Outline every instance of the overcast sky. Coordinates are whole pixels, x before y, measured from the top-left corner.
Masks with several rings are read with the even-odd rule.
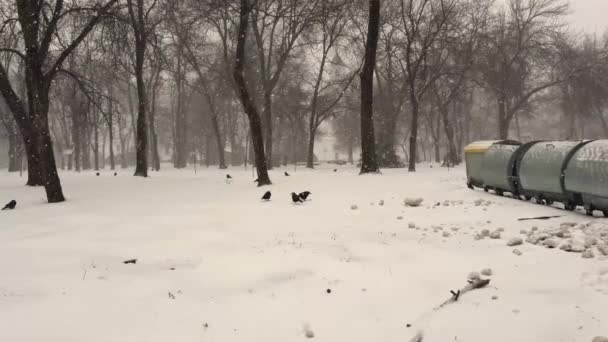
[[[588,32],[595,32],[602,33],[606,27],[608,29],[608,0],[570,0],[573,13],[571,15],[573,24],[578,28],[582,29]]]

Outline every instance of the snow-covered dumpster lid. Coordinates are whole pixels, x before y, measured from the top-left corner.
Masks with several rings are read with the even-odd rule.
[[[464,153],[484,153],[492,146],[496,144],[515,145],[520,145],[521,143],[511,140],[487,140],[483,141],[476,141],[471,143],[464,148]]]

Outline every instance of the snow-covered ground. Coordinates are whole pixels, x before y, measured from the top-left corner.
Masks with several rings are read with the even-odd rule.
[[[313,171],[289,168],[292,177],[283,176],[284,168],[270,172],[274,185],[261,189],[253,186],[251,170],[229,169],[234,181],[227,185],[224,171],[212,169],[175,171],[167,169],[147,179],[134,178],[125,170],[114,177],[111,171],[61,174],[68,203],[46,205],[42,189],[25,188],[19,176],[0,172],[0,203],[15,198],[19,203],[16,210],[0,212],[0,341],[19,342],[215,341],[302,341],[315,334],[311,341],[407,342],[421,331],[425,341],[590,342],[594,336],[608,335],[608,259],[592,246],[593,258],[528,243],[515,247],[506,246],[508,240],[517,236],[530,239],[519,230],[558,231],[563,223],[577,224],[566,231],[579,239],[584,231],[596,237],[600,246],[608,221],[466,189],[463,168],[449,170],[424,166],[414,175],[402,170],[385,170],[382,175],[359,176],[354,168],[325,166]],[[490,286],[466,293],[456,302],[434,310],[466,283],[469,272],[492,269]],[[299,206],[291,203],[290,192],[312,191],[311,200]],[[504,227],[500,239],[475,238],[484,228],[492,232]],[[405,207],[403,203],[407,197],[424,197],[422,207]],[[565,215],[548,221],[517,221],[520,217]],[[266,189],[274,193],[270,203],[258,200]],[[122,263],[136,257],[137,264]]]

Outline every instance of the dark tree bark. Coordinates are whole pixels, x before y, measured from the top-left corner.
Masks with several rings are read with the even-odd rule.
[[[7,73],[4,67],[0,66],[0,90],[13,114],[23,137],[28,159],[28,185],[44,185],[48,202],[53,203],[65,201],[59,177],[57,171],[49,125],[48,115],[49,105],[49,92],[55,78],[65,61],[104,16],[107,12],[118,0],[110,0],[104,5],[96,7],[96,12],[75,37],[63,50],[59,50],[57,54],[50,54],[50,48],[57,32],[59,23],[69,10],[64,9],[64,0],[56,0],[50,15],[43,18],[43,9],[44,3],[40,1],[17,1],[18,18],[25,48],[25,53],[19,55],[25,60],[25,80],[27,92],[27,107],[15,92]],[[55,60],[50,60],[51,55],[57,55]]]
[[[266,159],[264,152],[264,143],[260,117],[246,84],[244,75],[245,57],[245,48],[249,19],[251,8],[248,0],[241,0],[240,13],[235,60],[235,64],[233,74],[239,97],[249,120],[252,140],[255,156],[255,163],[258,179],[258,186],[269,185],[271,184],[267,169]]]
[[[131,0],[127,0],[128,9],[132,27],[134,31],[136,56],[135,65],[135,73],[137,85],[138,103],[138,111],[136,135],[136,168],[134,176],[148,177],[147,145],[148,141],[147,133],[146,106],[146,92],[143,72],[147,45],[146,10],[144,7],[144,0]],[[132,3],[136,1],[136,4]]]
[[[361,140],[362,156],[361,173],[379,172],[376,159],[375,142],[373,118],[373,78],[376,61],[376,54],[378,42],[380,18],[380,0],[369,0],[369,18],[367,38],[365,53],[365,58],[361,75]]]

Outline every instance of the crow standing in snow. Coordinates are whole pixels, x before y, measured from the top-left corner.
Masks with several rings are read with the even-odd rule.
[[[286,176],[290,176],[290,174],[289,173],[285,171],[284,174]]]
[[[311,196],[311,192],[307,191],[303,191],[305,192],[302,192],[298,195],[301,200],[305,201],[310,194]]]
[[[299,196],[299,195],[293,192],[291,193],[292,201],[297,204],[299,203],[303,203],[303,201]]]
[[[16,208],[17,202],[15,200],[11,200],[9,203],[4,206],[2,210],[12,210]]]
[[[227,174],[226,177],[226,179],[232,179],[232,176],[229,174]]]
[[[226,182],[227,184],[231,184],[232,180],[232,176],[228,174],[226,176]]]
[[[272,192],[268,191],[262,196],[262,200],[267,201],[269,201],[271,197],[271,193]]]

